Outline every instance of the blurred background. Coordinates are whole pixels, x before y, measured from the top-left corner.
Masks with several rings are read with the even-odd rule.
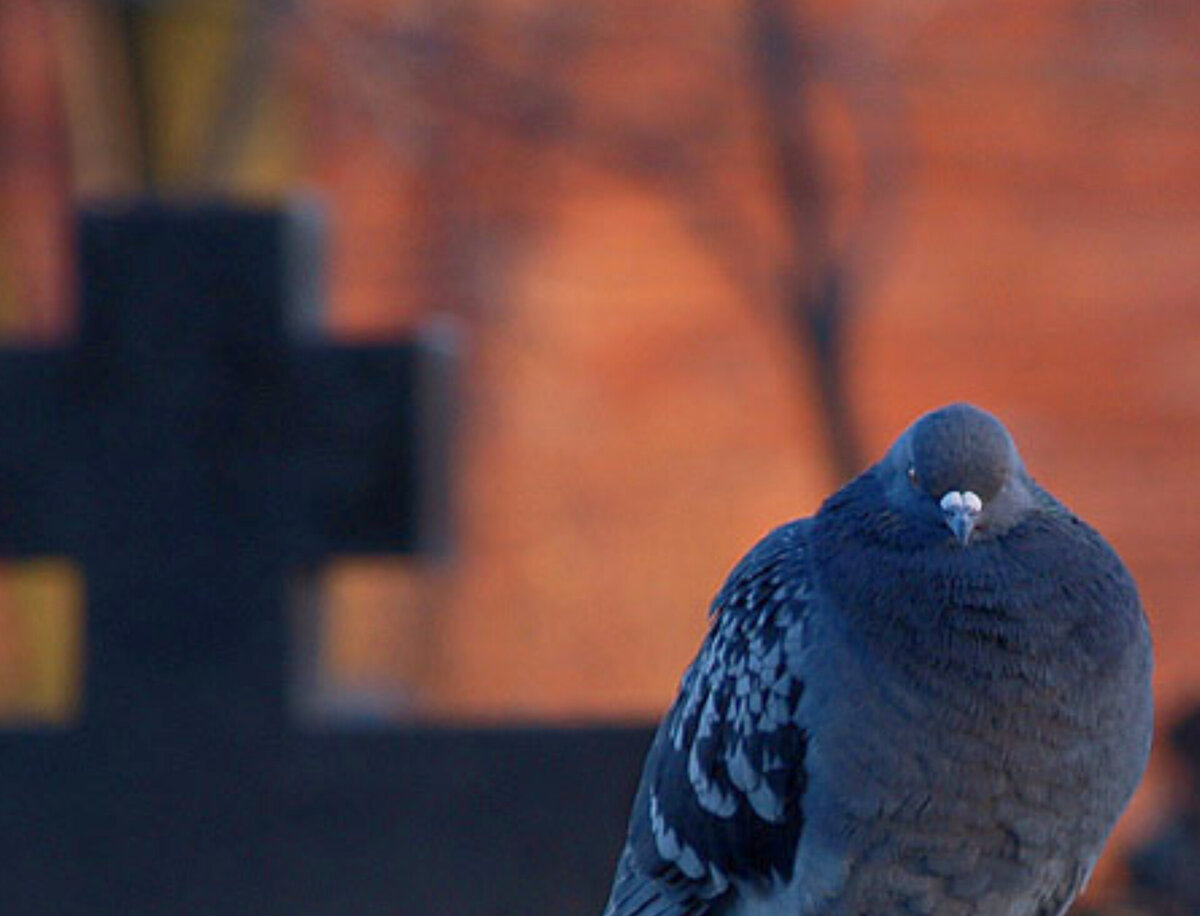
[[[438,560],[338,557],[312,583],[320,616],[305,662],[317,673],[306,702],[322,717],[481,726],[649,722],[663,711],[704,631],[707,604],[732,562],[770,526],[815,510],[823,496],[870,461],[920,412],[954,399],[974,400],[1009,423],[1035,476],[1109,537],[1139,580],[1158,645],[1157,693],[1164,730],[1182,719],[1199,692],[1200,490],[1193,492],[1200,443],[1200,11],[1193,3],[1122,0],[710,0],[654,4],[607,0],[4,0],[0,5],[0,330],[8,347],[60,346],[76,326],[73,219],[79,204],[148,195],[182,202],[215,196],[258,205],[304,197],[326,214],[325,332],[340,342],[386,341],[435,319],[451,322],[462,340],[461,397],[453,473],[455,550]],[[66,560],[13,561],[0,574],[0,712],[11,727],[69,721],[78,707],[83,575]],[[1092,890],[1096,905],[1134,900],[1128,857],[1192,809],[1185,772],[1165,740]]]

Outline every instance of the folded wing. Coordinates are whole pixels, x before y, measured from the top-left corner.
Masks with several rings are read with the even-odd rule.
[[[811,590],[805,559],[807,519],[778,528],[757,545],[735,568],[714,602],[711,628],[651,746],[630,819],[629,832],[605,916],[697,916],[721,913],[733,896],[751,887],[768,888],[791,873],[802,823],[801,800],[805,784],[803,761],[807,736],[796,714],[804,684],[799,660]]]

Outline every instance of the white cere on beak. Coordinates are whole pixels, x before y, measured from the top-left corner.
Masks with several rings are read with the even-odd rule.
[[[973,515],[979,513],[982,509],[982,501],[978,495],[972,491],[948,491],[941,499],[940,506],[945,513],[960,513],[965,512]]]

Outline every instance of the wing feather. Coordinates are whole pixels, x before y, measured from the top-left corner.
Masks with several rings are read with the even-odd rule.
[[[784,525],[767,536],[735,567],[713,603],[711,628],[696,658],[683,677],[679,695],[658,730],[648,756],[630,820],[629,830],[605,916],[715,916],[736,885],[765,887],[791,873],[802,823],[801,799],[805,784],[803,761],[807,737],[797,714],[804,679],[798,661],[811,588],[805,553],[809,521],[803,520]]]

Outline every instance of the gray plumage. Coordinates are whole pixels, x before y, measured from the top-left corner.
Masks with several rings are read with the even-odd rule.
[[[1084,885],[1106,838],[1141,777],[1151,741],[1150,639],[1133,580],[1108,544],[1028,476],[1007,430],[989,414],[961,403],[927,414],[905,432],[881,461],[828,499],[814,517],[786,524],[768,535],[735,567],[713,604],[711,628],[649,750],[605,916],[1060,916]]]

